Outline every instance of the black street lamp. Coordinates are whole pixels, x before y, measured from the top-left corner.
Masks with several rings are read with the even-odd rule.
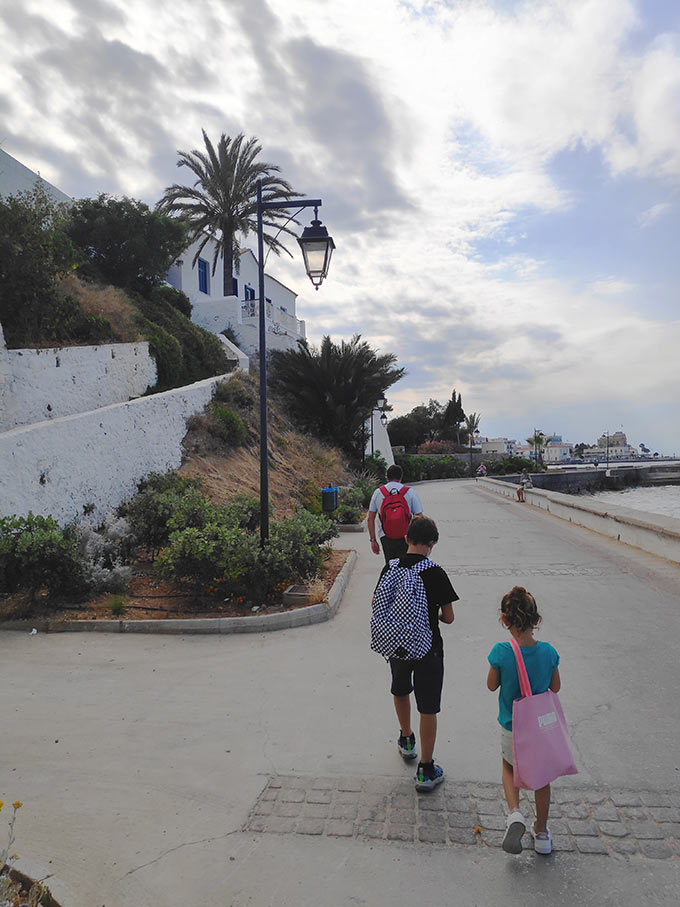
[[[479,437],[480,433],[479,429],[475,429],[473,434],[472,430],[469,434],[470,456],[470,476],[473,472],[473,448],[474,436]]]
[[[311,226],[306,228],[298,239],[303,255],[307,274],[317,290],[327,274],[332,252],[335,247],[333,240],[318,219],[318,208],[323,204],[320,199],[296,199],[284,202],[263,200],[262,180],[257,180],[258,285],[259,293],[259,347],[260,369],[260,540],[263,547],[269,536],[268,440],[267,425],[267,383],[265,302],[264,279],[264,249],[263,218],[264,212],[270,210],[314,208],[315,216]]]
[[[386,425],[387,419],[386,414],[387,400],[384,393],[381,392],[377,399],[376,403],[371,411],[371,456],[374,456],[374,437],[373,416],[376,409],[381,413],[380,418],[383,425]]]

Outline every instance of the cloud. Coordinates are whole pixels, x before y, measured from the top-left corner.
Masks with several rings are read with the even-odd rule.
[[[431,397],[447,399],[453,386],[464,392],[464,406],[492,418],[514,412],[566,412],[575,400],[583,413],[599,404],[644,408],[646,398],[669,400],[667,387],[677,381],[677,323],[654,308],[654,297],[671,299],[678,289],[674,262],[651,277],[633,268],[632,244],[669,236],[680,172],[680,38],[665,22],[663,35],[643,4],[627,0],[410,1],[319,0],[203,0],[192,7],[149,0],[57,0],[51,5],[32,1],[3,7],[0,77],[4,90],[2,146],[71,194],[128,193],[153,203],[176,177],[176,151],[201,147],[201,127],[215,140],[222,133],[256,135],[264,146],[263,158],[281,165],[283,176],[307,196],[323,198],[322,216],[337,244],[329,278],[318,295],[307,290],[299,259],[270,258],[269,267],[284,283],[300,291],[299,309],[313,342],[329,332],[336,340],[358,332],[384,352],[394,352],[410,374],[390,392],[401,411]],[[583,201],[614,197],[596,191],[608,183],[618,189],[616,207]],[[555,163],[567,157],[584,169],[583,179]],[[615,245],[626,230],[634,236],[629,247]],[[586,255],[574,237],[593,237]],[[544,224],[552,243],[535,240]]]
[[[663,202],[655,204],[648,208],[639,215],[638,222],[642,229],[646,229],[661,219],[672,210],[672,206],[670,202]]]

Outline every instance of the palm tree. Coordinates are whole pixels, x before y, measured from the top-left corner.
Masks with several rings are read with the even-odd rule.
[[[256,216],[257,181],[262,180],[263,201],[287,200],[299,196],[286,181],[275,175],[281,169],[274,164],[255,161],[262,148],[255,137],[247,139],[242,133],[233,138],[222,134],[215,148],[203,129],[205,151],[179,152],[178,167],[187,166],[197,177],[192,187],[175,184],[166,188],[157,208],[165,213],[177,215],[189,224],[191,242],[200,237],[200,242],[192,263],[194,267],[208,241],[216,241],[211,271],[214,275],[219,256],[223,258],[223,281],[224,295],[231,295],[234,269],[238,270],[240,238],[257,229]],[[276,235],[264,232],[264,243],[275,252],[288,251],[277,238],[281,232],[295,235],[286,223],[298,223],[283,211],[264,211],[263,226],[279,229]]]
[[[317,436],[332,441],[358,458],[362,454],[362,426],[375,407],[379,396],[404,375],[405,369],[395,367],[396,357],[392,354],[378,355],[357,333],[349,342],[333,343],[329,336],[325,336],[319,349],[310,346],[306,340],[298,341],[297,349],[282,351],[272,351],[269,378],[270,387],[285,398],[291,415],[297,422]]]
[[[542,462],[542,449],[545,444],[553,438],[547,436],[541,431],[535,431],[534,435],[526,439],[527,443],[534,447],[535,455],[535,463],[538,468]]]
[[[475,413],[473,412],[466,416],[465,417],[465,428],[469,436],[470,456],[470,474],[472,477],[473,471],[473,447],[474,433],[478,431],[481,418],[481,414]]]

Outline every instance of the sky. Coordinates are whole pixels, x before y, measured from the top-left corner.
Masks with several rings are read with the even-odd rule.
[[[455,387],[466,411],[481,413],[481,435],[524,440],[536,428],[575,443],[593,443],[602,433],[624,429],[630,443],[680,456],[680,2],[676,0],[332,0],[194,0],[192,4],[135,0],[0,0],[0,147],[73,197],[124,193],[152,204],[186,172],[176,170],[177,152],[201,148],[201,128],[216,142],[221,133],[255,135],[263,146],[262,159],[277,164],[296,191],[324,200],[319,214],[336,244],[329,276],[317,293],[307,280],[296,243],[293,258],[269,256],[268,271],[299,293],[297,311],[313,344],[327,333],[337,342],[358,333],[382,353],[392,352],[408,373],[387,394],[397,416],[432,397],[446,403]]]

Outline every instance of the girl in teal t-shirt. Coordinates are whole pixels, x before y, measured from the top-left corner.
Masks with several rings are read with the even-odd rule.
[[[502,779],[509,812],[502,848],[511,853],[520,853],[522,849],[521,839],[526,828],[526,822],[519,808],[519,789],[514,786],[512,747],[512,703],[521,696],[514,654],[510,642],[501,642],[494,646],[488,656],[490,666],[486,684],[491,691],[499,690],[499,708],[498,721],[501,727]],[[520,646],[533,694],[542,693],[549,689],[557,693],[561,685],[558,653],[550,643],[535,640],[533,634],[541,619],[534,597],[522,587],[516,586],[502,598],[500,620]],[[536,820],[531,830],[536,853],[549,854],[552,850],[552,839],[547,824],[550,801],[550,785],[535,791]]]

